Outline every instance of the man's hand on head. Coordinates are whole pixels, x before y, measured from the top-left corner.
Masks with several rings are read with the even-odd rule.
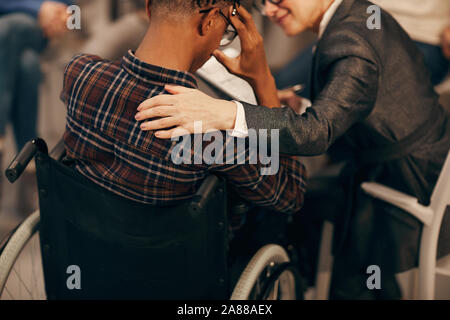
[[[449,26],[443,31],[442,36],[442,48],[444,56],[449,60],[450,60],[450,26]]]
[[[66,32],[67,28],[66,24],[68,16],[67,9],[67,5],[59,2],[53,1],[44,1],[40,9],[38,14],[38,18],[39,24],[46,38],[54,38],[60,36]]]

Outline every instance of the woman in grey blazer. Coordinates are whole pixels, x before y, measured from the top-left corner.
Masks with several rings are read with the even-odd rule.
[[[339,145],[341,153],[344,147],[348,164],[342,175],[340,186],[347,197],[346,210],[342,210],[334,218],[338,233],[335,257],[334,298],[366,298],[373,294],[366,287],[366,268],[370,265],[379,265],[384,279],[394,280],[393,275],[416,265],[421,223],[401,210],[372,199],[362,193],[358,187],[361,181],[376,181],[417,197],[424,205],[430,201],[430,196],[450,147],[450,125],[449,116],[439,103],[421,54],[406,33],[390,15],[364,0],[284,0],[280,1],[264,1],[266,14],[290,36],[310,29],[320,35],[315,51],[312,69],[311,108],[301,115],[297,114],[290,108],[276,108],[281,105],[273,78],[267,65],[261,37],[257,32],[249,13],[242,8],[238,10],[238,16],[229,16],[241,39],[242,51],[238,58],[232,59],[215,50],[214,54],[231,72],[246,79],[254,89],[260,106],[213,99],[196,90],[169,86],[166,90],[174,95],[164,95],[145,101],[140,108],[140,118],[164,117],[141,124],[144,130],[160,130],[155,134],[161,138],[169,138],[177,127],[193,132],[193,121],[202,121],[204,131],[211,129],[236,129],[245,135],[246,128],[263,129],[279,129],[280,152],[293,155],[312,156],[325,153],[334,145]],[[448,239],[440,241],[439,256],[450,252],[448,211],[441,234]],[[382,288],[389,287],[392,283],[384,282]]]

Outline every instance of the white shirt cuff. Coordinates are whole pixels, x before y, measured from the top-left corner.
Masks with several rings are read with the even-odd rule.
[[[237,107],[235,126],[231,134],[231,136],[238,138],[244,138],[248,137],[248,129],[246,120],[245,115],[245,111],[243,106],[240,102],[236,101],[232,101],[236,103]]]

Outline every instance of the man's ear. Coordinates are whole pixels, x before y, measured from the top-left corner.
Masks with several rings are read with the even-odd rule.
[[[209,12],[204,14],[199,23],[198,29],[201,36],[204,36],[214,28],[216,23],[217,13],[219,9],[215,8],[210,11]]]
[[[152,0],[146,0],[146,13],[149,19],[151,18],[151,10]]]

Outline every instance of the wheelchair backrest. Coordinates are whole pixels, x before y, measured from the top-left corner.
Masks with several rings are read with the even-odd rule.
[[[69,167],[39,152],[36,157],[36,163],[41,217],[40,236],[46,291],[48,299],[226,299],[229,291],[227,268],[226,187],[224,181],[214,176],[209,176],[200,189],[203,194],[198,194],[191,200],[174,207],[159,207],[142,204],[123,198],[99,186]]]

